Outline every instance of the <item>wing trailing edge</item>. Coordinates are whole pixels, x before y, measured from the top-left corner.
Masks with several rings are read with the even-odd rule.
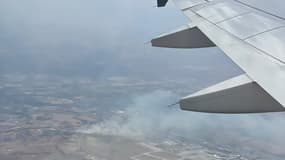
[[[215,47],[216,45],[201,31],[198,27],[194,26],[187,25],[185,26],[179,27],[179,28],[175,30],[168,33],[166,33],[155,38],[151,40],[151,42],[152,46],[156,47],[173,48],[198,48]]]
[[[247,75],[241,75],[236,77],[197,92],[191,95],[181,99],[179,103],[182,110],[213,113],[230,113],[234,114],[245,113],[255,113],[276,112],[285,111],[281,104],[279,103],[255,82],[250,79]]]

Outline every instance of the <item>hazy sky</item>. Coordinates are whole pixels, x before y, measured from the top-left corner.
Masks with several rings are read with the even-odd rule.
[[[84,75],[92,76],[111,75],[124,76],[126,75],[160,77],[162,74],[165,78],[174,77],[179,77],[184,78],[193,76],[190,72],[199,72],[203,76],[224,75],[229,76],[239,71],[224,56],[218,49],[186,50],[164,49],[152,48],[146,43],[153,37],[182,25],[188,22],[181,12],[170,3],[167,8],[159,9],[153,7],[156,1],[141,1],[125,0],[115,1],[86,0],[82,1],[78,0],[27,0],[23,1],[15,0],[0,0],[0,73],[33,73],[69,75]]]

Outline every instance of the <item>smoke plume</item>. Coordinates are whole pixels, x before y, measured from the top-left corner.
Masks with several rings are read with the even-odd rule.
[[[174,102],[178,99],[177,95],[168,91],[157,91],[145,94],[134,98],[130,106],[127,107],[125,111],[111,117],[107,120],[89,127],[88,129],[81,130],[82,132],[92,134],[92,133],[99,134],[121,136],[144,139],[155,138],[166,138],[172,135],[184,137],[190,139],[200,139],[216,145],[227,145],[236,146],[241,145],[248,146],[244,148],[253,148],[279,155],[285,155],[283,150],[285,139],[284,141],[285,129],[281,126],[285,126],[285,118],[283,113],[261,114],[235,115],[213,114],[195,113],[182,111],[177,108],[169,108],[168,105]]]

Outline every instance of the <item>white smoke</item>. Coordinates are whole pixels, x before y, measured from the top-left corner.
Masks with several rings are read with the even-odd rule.
[[[135,97],[129,107],[125,110],[124,114],[117,114],[103,122],[92,126],[86,129],[82,129],[81,132],[92,134],[115,135],[136,138],[157,138],[166,137],[173,133],[176,135],[194,139],[204,139],[214,144],[218,144],[235,145],[242,144],[262,149],[272,153],[285,155],[285,153],[279,149],[285,146],[285,129],[282,127],[285,126],[285,118],[284,113],[258,114],[239,115],[207,114],[181,111],[179,108],[172,108],[166,107],[179,99],[177,95],[168,91],[156,91],[148,94]]]
[[[177,96],[171,92],[165,91],[155,91],[155,92],[136,97],[134,99],[131,105],[127,107],[123,114],[115,115],[109,119],[101,123],[92,126],[83,132],[87,133],[94,133],[101,134],[114,135],[138,137],[143,137],[155,134],[161,131],[169,129],[174,127],[173,124],[168,122],[177,112],[175,110],[172,114],[171,111],[173,111],[166,107],[177,100]]]

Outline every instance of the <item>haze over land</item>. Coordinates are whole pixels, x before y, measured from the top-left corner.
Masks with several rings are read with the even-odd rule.
[[[190,158],[203,159],[281,159],[285,157],[284,149],[285,121],[285,115],[281,113],[254,115],[218,115],[184,112],[176,108],[168,108],[167,105],[174,103],[181,97],[207,86],[236,75],[242,72],[216,48],[191,50],[181,50],[152,48],[144,42],[149,41],[152,37],[189,22],[171,3],[167,8],[157,9],[152,7],[153,3],[149,1],[91,1],[65,0],[59,1],[53,0],[47,1],[29,0],[25,1],[3,0],[0,4],[0,108],[1,112],[0,129],[0,159],[8,160],[13,159],[111,159],[140,159],[170,159],[185,159]]]

